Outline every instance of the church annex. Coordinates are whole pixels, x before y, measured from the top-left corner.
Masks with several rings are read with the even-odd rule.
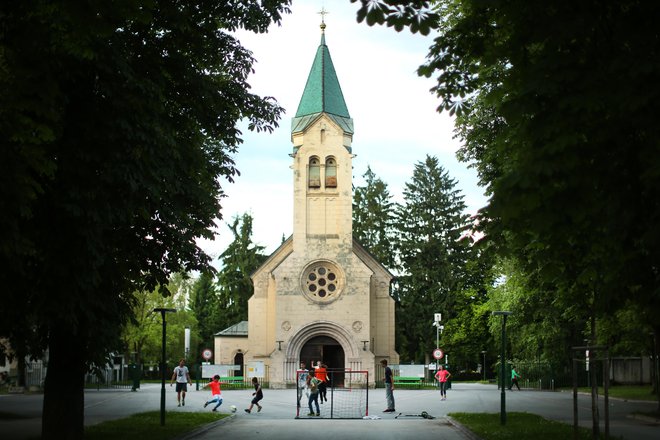
[[[294,385],[299,361],[305,362],[308,369],[322,360],[331,369],[365,370],[369,372],[369,381],[373,384],[377,364],[384,358],[391,364],[398,363],[399,357],[395,350],[395,323],[394,302],[390,295],[391,273],[352,238],[352,151],[353,121],[349,114],[325,39],[325,24],[321,23],[321,40],[291,128],[294,211],[293,233],[252,276],[254,292],[248,303],[248,320],[216,334],[214,363],[242,365],[242,375],[267,377],[271,387],[278,388]]]

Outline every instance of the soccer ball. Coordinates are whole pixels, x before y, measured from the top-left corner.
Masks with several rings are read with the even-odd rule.
[[[237,411],[237,407],[235,405],[231,405],[230,408],[231,412],[234,413]]]

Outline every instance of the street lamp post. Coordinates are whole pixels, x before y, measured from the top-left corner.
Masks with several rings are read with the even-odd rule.
[[[501,412],[500,417],[501,425],[506,425],[506,407],[505,384],[506,343],[506,321],[508,316],[513,313],[509,311],[493,311],[491,315],[503,317],[502,325],[501,348],[501,356],[500,361],[501,365],[500,374],[501,396]]]
[[[482,371],[483,369],[483,377],[484,383],[486,380],[486,371],[485,366],[486,360],[486,356],[487,350],[486,352],[485,350],[481,352],[483,356]]]
[[[162,321],[162,346],[161,369],[161,377],[162,381],[161,386],[160,414],[160,425],[163,426],[165,425],[165,382],[166,378],[165,373],[166,344],[166,319],[165,314],[168,312],[176,312],[176,309],[166,308],[154,308],[153,311],[161,313]]]
[[[441,320],[441,313],[435,313],[434,316],[434,324],[433,324],[436,328],[436,349],[440,348],[439,347],[439,333],[441,328],[440,324]],[[439,366],[439,359],[436,358],[436,370],[435,368],[436,373],[437,373]]]

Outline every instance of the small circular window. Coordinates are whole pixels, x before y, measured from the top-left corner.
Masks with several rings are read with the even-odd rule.
[[[310,264],[304,271],[302,277],[302,285],[303,293],[309,298],[315,301],[322,302],[328,302],[337,298],[342,290],[344,277],[338,267],[332,263],[327,261],[320,261]]]

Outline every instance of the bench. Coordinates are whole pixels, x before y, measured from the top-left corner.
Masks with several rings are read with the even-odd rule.
[[[394,380],[393,384],[399,386],[403,385],[404,386],[412,386],[421,387],[422,382],[422,378],[420,377],[398,376],[394,376],[393,379]]]
[[[243,384],[244,382],[244,377],[242,376],[233,376],[229,377],[220,377],[219,381],[223,384]]]

